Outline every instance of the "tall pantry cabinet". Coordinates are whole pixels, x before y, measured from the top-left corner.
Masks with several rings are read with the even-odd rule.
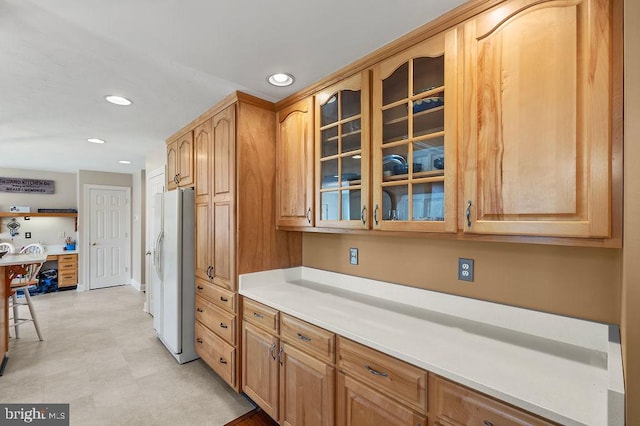
[[[238,285],[238,274],[301,265],[301,234],[275,230],[275,113],[273,104],[239,92],[228,97],[204,115],[206,119],[197,123],[194,130],[196,215],[196,351],[207,364],[235,389],[239,391],[240,381],[239,345],[240,341]]]

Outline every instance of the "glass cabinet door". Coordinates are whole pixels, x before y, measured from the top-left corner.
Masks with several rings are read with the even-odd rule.
[[[368,93],[369,81],[367,72],[354,76],[323,91],[316,95],[316,204],[316,225],[321,227],[356,228],[368,228],[370,212],[367,211],[369,196],[369,120],[368,113],[369,97]]]
[[[455,204],[456,192],[456,71],[456,34],[452,31],[419,44],[379,64],[374,68],[373,81],[373,227],[377,229],[446,232],[456,232]]]

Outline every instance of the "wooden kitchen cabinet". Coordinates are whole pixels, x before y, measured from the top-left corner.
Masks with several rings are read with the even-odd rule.
[[[314,227],[313,196],[314,145],[313,140],[313,97],[308,97],[282,109],[277,114],[277,126],[276,167],[277,171],[276,182],[276,224],[281,227]]]
[[[365,385],[343,373],[338,373],[337,386],[337,415],[336,426],[343,426],[427,426],[427,420],[425,415],[420,414],[381,394],[369,386]]]
[[[237,300],[238,274],[299,265],[301,261],[301,238],[299,234],[275,230],[275,149],[276,115],[272,103],[238,92],[221,101],[193,125],[196,157],[195,208],[196,244],[195,256],[196,322],[205,327],[234,349],[233,356],[240,357],[241,331]],[[240,362],[233,358],[234,374],[224,376],[234,378],[229,384],[236,390],[240,390]],[[215,358],[208,357],[214,361],[212,368],[220,368]]]
[[[320,92],[315,95],[315,156],[316,160],[315,175],[315,225],[321,227],[366,229],[370,227],[370,210],[369,167],[370,161],[369,72],[362,72]]]
[[[283,343],[280,358],[280,424],[284,426],[334,426],[335,384],[335,368],[331,365],[295,348],[289,344]]]
[[[65,254],[57,256],[58,266],[58,287],[60,288],[77,286],[78,282],[78,254]]]
[[[279,336],[280,313],[275,309],[243,297],[242,364],[242,385],[241,390],[245,393],[265,411],[268,415],[277,421],[279,413],[279,372],[280,342]]]
[[[549,426],[555,424],[509,405],[457,384],[432,374],[429,377],[430,401],[429,405],[432,413],[436,418],[435,425],[448,426],[482,425],[489,426],[493,425],[498,426]]]
[[[460,158],[464,178],[459,207],[461,229],[468,233],[489,234],[605,238],[611,236],[612,198],[612,51],[610,2],[600,0],[580,0],[569,2],[526,0],[512,0],[504,3],[464,24],[464,63]]]
[[[381,230],[447,232],[456,232],[456,215],[457,166],[456,155],[457,140],[458,62],[458,30],[452,30],[433,37],[379,63],[373,67],[373,94],[372,99],[373,121],[372,133],[373,217],[373,228]]]
[[[180,187],[189,187],[194,185],[194,164],[193,157],[194,153],[193,140],[193,132],[189,131],[173,139],[167,140],[167,189],[170,190]]]
[[[279,420],[280,425],[297,426],[332,426],[334,422],[335,390],[335,369],[334,365],[335,341],[334,334],[244,297],[243,324],[243,391],[274,419]]]

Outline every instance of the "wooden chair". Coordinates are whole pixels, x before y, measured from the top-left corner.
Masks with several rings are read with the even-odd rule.
[[[36,314],[29,291],[29,286],[38,285],[38,276],[42,263],[33,263],[35,264],[19,265],[9,267],[9,278],[11,294],[10,297],[11,301],[9,306],[12,310],[13,316],[9,323],[9,327],[14,327],[15,333],[15,337],[19,339],[19,326],[29,322],[33,322],[39,341],[43,340],[42,334],[38,323]],[[34,254],[44,253],[44,248],[39,244],[33,244],[23,247],[20,251],[21,254],[31,253]],[[30,318],[21,318],[19,315],[19,307],[23,305],[28,306]],[[24,296],[24,300],[20,300],[17,295],[18,290],[22,290]]]

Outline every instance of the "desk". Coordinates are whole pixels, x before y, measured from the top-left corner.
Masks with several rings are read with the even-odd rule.
[[[46,258],[46,254],[42,253],[37,255],[31,254],[7,254],[0,259],[0,309],[1,313],[0,326],[0,356],[1,354],[0,375],[1,375],[7,362],[8,346],[8,298],[11,291],[9,287],[10,283],[8,282],[7,271],[9,266],[18,265],[24,265],[36,263],[43,263]]]

